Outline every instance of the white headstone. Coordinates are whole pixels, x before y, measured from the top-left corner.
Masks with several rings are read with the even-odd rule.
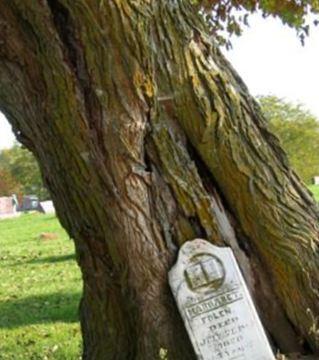
[[[315,185],[319,185],[319,176],[315,176],[313,179],[313,184]]]
[[[44,212],[42,213],[49,214],[55,214],[55,208],[53,202],[51,200],[47,200],[49,201],[40,202],[40,209]]]
[[[21,215],[20,214],[16,212],[16,205],[14,201],[13,197],[0,197],[0,219],[4,219],[14,217]]]
[[[177,262],[169,274],[169,282],[198,359],[203,360],[271,360],[275,359],[249,293],[234,256],[230,248],[222,248],[214,246],[201,238],[186,242],[181,248]]]

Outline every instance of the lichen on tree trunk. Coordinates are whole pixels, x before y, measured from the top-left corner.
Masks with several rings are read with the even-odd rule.
[[[319,350],[317,320],[319,314],[318,287],[318,210],[313,199],[291,169],[275,137],[269,133],[258,106],[250,96],[244,84],[208,36],[200,17],[186,1],[140,0],[77,1],[61,0],[34,1],[4,0],[0,5],[0,106],[12,124],[20,141],[32,150],[39,162],[44,179],[51,193],[61,222],[75,242],[77,257],[83,276],[83,297],[81,303],[81,321],[84,344],[84,359],[157,359],[161,349],[167,349],[169,359],[195,359],[191,347],[167,284],[167,272],[174,262],[179,246],[190,238],[201,237],[219,245],[232,247],[259,309],[261,317],[274,346],[284,352],[306,351],[313,353]]]

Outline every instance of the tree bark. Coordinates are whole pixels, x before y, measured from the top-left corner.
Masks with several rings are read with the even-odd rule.
[[[0,8],[0,107],[12,124],[18,139],[34,153],[53,199],[61,222],[75,242],[77,257],[83,276],[83,295],[80,307],[85,359],[157,359],[162,348],[167,350],[169,359],[194,359],[194,354],[168,288],[167,273],[175,260],[179,246],[192,238],[201,237],[218,245],[231,247],[234,251],[274,347],[282,352],[303,352],[313,354],[319,351],[318,236],[318,210],[313,198],[291,169],[275,137],[269,133],[257,103],[250,96],[242,81],[208,36],[200,17],[186,1],[142,0],[39,0],[35,1],[1,0]]]

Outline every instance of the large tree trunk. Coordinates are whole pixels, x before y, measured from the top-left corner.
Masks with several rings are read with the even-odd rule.
[[[199,16],[187,1],[151,0],[0,0],[0,107],[12,124],[19,140],[32,150],[39,162],[44,179],[51,192],[60,220],[74,241],[84,284],[81,305],[81,321],[84,343],[84,359],[158,359],[160,349],[167,349],[169,359],[180,360],[195,359],[167,284],[167,274],[182,243],[196,237],[202,237],[215,244],[232,247],[259,309],[262,320],[275,348],[287,353],[299,351],[314,353],[319,350],[317,319],[319,315],[318,277],[319,273],[318,228],[318,210],[314,200],[290,168],[276,138],[269,133],[257,105],[238,76],[209,38]]]

